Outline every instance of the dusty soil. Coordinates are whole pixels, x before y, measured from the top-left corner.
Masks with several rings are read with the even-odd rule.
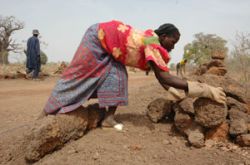
[[[141,72],[137,73],[129,73],[129,106],[123,107],[119,107],[116,118],[126,126],[124,132],[118,132],[114,130],[98,128],[90,131],[80,139],[68,142],[63,148],[47,155],[39,161],[33,164],[84,164],[88,165],[97,164],[108,165],[113,164],[126,165],[130,164],[137,165],[148,164],[152,165],[169,164],[175,164],[212,165],[216,164],[223,165],[229,165],[250,164],[249,151],[246,147],[244,154],[241,152],[228,151],[219,147],[204,147],[199,149],[188,146],[186,139],[173,130],[172,124],[166,120],[157,124],[152,123],[145,114],[147,106],[153,100],[160,97],[164,97],[164,90],[155,79],[153,73],[146,77],[144,73]],[[19,79],[11,80],[0,80],[0,164],[26,164],[24,157],[24,151],[20,147],[24,140],[23,135],[27,133],[28,127],[37,118],[50,94],[51,90],[56,83],[57,77],[51,77],[41,81],[36,81]],[[97,100],[91,100],[92,104]]]

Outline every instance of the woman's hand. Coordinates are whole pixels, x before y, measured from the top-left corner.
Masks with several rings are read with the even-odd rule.
[[[193,97],[204,97],[209,98],[216,101],[216,102],[224,104],[226,103],[226,95],[223,90],[223,88],[219,87],[214,87],[209,85],[205,83],[201,83],[197,82],[188,81],[188,96]]]

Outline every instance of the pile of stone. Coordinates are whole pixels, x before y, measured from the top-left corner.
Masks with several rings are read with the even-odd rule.
[[[198,75],[202,75],[206,73],[211,74],[217,75],[220,76],[224,76],[227,72],[224,62],[225,56],[226,55],[222,52],[216,51],[218,52],[216,52],[210,57],[212,58],[210,62],[202,64],[196,71],[195,74]]]
[[[250,97],[242,84],[225,75],[227,71],[223,63],[224,56],[215,55],[213,56],[211,61],[205,65],[203,70],[200,69],[197,71],[198,75],[194,75],[188,79],[190,80],[194,80],[214,86],[223,88],[227,98],[226,105],[223,105],[209,99],[203,98],[186,98],[177,102],[171,101],[161,98],[155,100],[148,105],[147,116],[154,122],[158,122],[162,119],[172,117],[172,120],[176,129],[186,136],[190,144],[196,147],[201,147],[205,145],[205,141],[209,139],[217,141],[230,141],[238,144],[241,146],[250,146],[250,114],[249,103]]]

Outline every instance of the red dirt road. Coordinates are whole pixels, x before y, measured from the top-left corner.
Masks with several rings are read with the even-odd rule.
[[[244,154],[237,152],[229,152],[219,148],[213,148],[206,147],[198,149],[189,146],[184,137],[178,135],[172,131],[172,125],[166,122],[155,124],[148,120],[145,114],[147,105],[156,98],[160,97],[164,97],[164,90],[155,79],[153,74],[146,76],[141,72],[139,73],[129,73],[129,106],[119,108],[116,116],[118,120],[124,123],[125,127],[125,132],[119,132],[98,128],[89,132],[84,136],[78,140],[69,142],[61,149],[46,156],[34,164],[65,164],[88,165],[97,164],[108,165],[112,164],[123,165],[130,165],[128,164],[139,165],[147,164],[154,165],[169,164],[202,165],[212,165],[217,164],[222,165],[229,165],[250,164],[249,153]],[[0,160],[0,164],[27,164],[23,158],[25,150],[22,153],[18,147],[23,140],[23,134],[27,133],[27,126],[32,123],[41,111],[46,102],[57,79],[55,76],[41,81],[34,81],[18,79],[14,80],[0,80]]]

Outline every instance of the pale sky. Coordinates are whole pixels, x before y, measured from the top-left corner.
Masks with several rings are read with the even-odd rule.
[[[171,53],[172,59],[169,63],[175,63],[182,59],[184,45],[194,40],[194,34],[201,32],[208,34],[215,34],[223,38],[228,41],[229,48],[234,40],[236,32],[250,33],[250,0],[122,0],[124,1],[116,0],[46,0],[0,0],[0,15],[5,16],[14,16],[19,20],[25,23],[24,29],[17,31],[13,37],[16,41],[20,42],[28,39],[31,35],[33,29],[39,29],[41,36],[41,40],[47,42],[48,46],[42,50],[48,55],[49,62],[65,61],[70,62],[77,48],[86,29],[91,25],[100,22],[110,21],[114,19],[119,20],[136,28],[142,30],[151,29],[155,29],[163,23],[173,23],[180,29],[181,37],[175,48]],[[19,58],[12,56],[12,61]]]

